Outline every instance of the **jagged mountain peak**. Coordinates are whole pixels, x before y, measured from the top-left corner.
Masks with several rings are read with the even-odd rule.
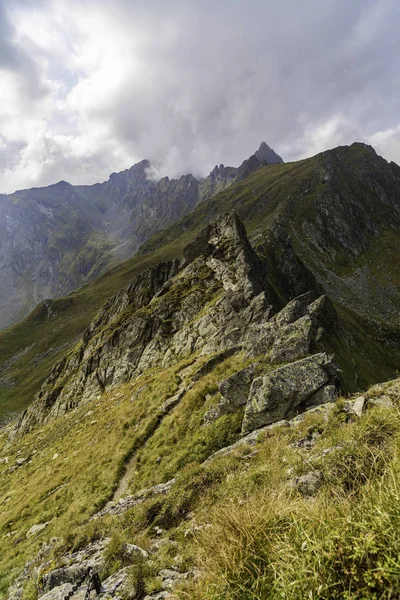
[[[258,150],[254,153],[257,158],[261,163],[270,164],[276,164],[284,162],[282,158],[271,148],[264,142],[262,142]]]
[[[132,176],[142,178],[146,180],[148,179],[147,174],[147,170],[151,165],[150,160],[144,159],[133,165],[127,169],[119,172],[114,172],[110,174],[109,179],[110,182],[116,179],[127,178],[132,178]]]

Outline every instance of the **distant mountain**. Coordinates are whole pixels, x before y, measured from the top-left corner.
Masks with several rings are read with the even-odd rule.
[[[13,194],[0,196],[0,328],[6,327],[22,318],[43,299],[59,297],[77,288],[133,254],[141,244],[158,231],[172,224],[193,210],[198,203],[208,199],[262,166],[283,162],[264,142],[257,151],[238,168],[221,166],[215,168],[208,177],[198,180],[189,173],[178,179],[161,178],[157,183],[148,178],[149,161],[143,160],[125,171],[111,174],[106,182],[88,186],[75,186],[63,181],[47,187],[18,191]]]

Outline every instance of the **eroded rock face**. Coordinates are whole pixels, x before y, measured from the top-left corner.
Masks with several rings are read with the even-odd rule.
[[[333,390],[337,390],[339,385],[339,373],[333,362],[333,357],[324,353],[320,353],[295,362],[275,370],[271,373],[255,379],[252,384],[246,406],[243,422],[243,431],[247,432],[283,419],[291,418],[311,406],[324,403]]]

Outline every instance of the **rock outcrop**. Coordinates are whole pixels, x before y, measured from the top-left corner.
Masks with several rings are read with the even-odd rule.
[[[325,297],[313,301],[310,293],[295,298],[283,310],[276,312],[271,300],[266,266],[250,244],[243,225],[235,213],[223,217],[206,227],[184,251],[185,260],[162,263],[139,275],[125,290],[108,300],[86,331],[76,348],[55,366],[33,403],[20,419],[18,430],[22,432],[63,413],[117,385],[130,381],[151,367],[159,366],[166,367],[192,354],[211,355],[209,365],[242,349],[249,356],[264,356],[270,371],[274,364],[290,363],[315,352],[321,333],[319,317],[324,308]],[[277,419],[313,403],[310,397],[331,381],[332,377],[321,383],[322,374],[329,370],[320,356],[286,372],[293,377],[294,396],[287,397],[281,407],[274,408]],[[253,376],[260,375],[260,368],[250,367],[220,385],[221,404],[208,415],[212,419],[246,404]],[[259,415],[250,417],[251,411],[246,407],[246,428],[265,424]],[[306,375],[315,383],[305,389],[300,377]],[[274,390],[285,380],[276,373]],[[279,391],[268,391],[271,397],[279,396]],[[272,384],[265,383],[261,389],[269,389]],[[261,403],[260,390],[257,394],[257,402]]]
[[[314,405],[324,404],[335,399],[339,383],[338,372],[333,362],[333,357],[324,353],[320,353],[281,367],[266,375],[253,380],[246,406],[243,422],[243,431],[247,432],[277,421],[290,418]]]

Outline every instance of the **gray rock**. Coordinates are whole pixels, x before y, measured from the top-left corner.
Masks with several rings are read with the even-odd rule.
[[[225,380],[218,384],[218,388],[223,398],[224,404],[228,404],[235,408],[246,404],[251,385],[256,371],[256,364],[253,364],[235,373]]]
[[[171,569],[163,569],[159,572],[159,576],[162,581],[162,587],[166,590],[172,590],[174,586],[180,581],[187,579],[187,575]]]
[[[324,353],[320,353],[280,368],[262,377],[258,377],[253,381],[245,411],[242,429],[244,433],[283,419],[288,419],[303,411],[314,394],[329,384],[338,387],[338,374],[337,369],[333,362],[333,357]]]
[[[27,532],[26,536],[27,538],[32,537],[40,533],[41,532],[48,526],[49,522],[45,522],[43,523],[37,524],[32,526]]]
[[[323,476],[321,471],[311,471],[301,476],[297,477],[292,480],[292,485],[304,496],[314,496],[323,484]]]
[[[174,478],[164,483],[158,484],[150,488],[144,489],[131,496],[127,496],[121,499],[116,503],[110,503],[103,509],[94,515],[91,519],[96,519],[108,515],[120,515],[127,511],[131,507],[141,504],[147,499],[151,497],[168,493],[177,480]]]
[[[124,550],[127,555],[132,556],[136,556],[134,555],[140,556],[145,559],[149,558],[149,554],[143,549],[136,545],[126,543],[124,547]]]
[[[237,408],[246,404],[250,388],[256,369],[256,364],[253,364],[235,373],[231,376],[217,385],[222,396],[220,403],[215,407],[211,408],[204,416],[204,422],[207,424],[214,421],[224,414],[234,412]]]
[[[320,389],[307,400],[304,406],[307,408],[326,404],[335,402],[338,397],[338,388],[334,385],[327,385]]]
[[[144,600],[161,600],[176,599],[176,596],[173,595],[169,592],[165,591],[161,591],[153,594],[147,595],[144,598]]]
[[[128,590],[128,574],[129,576],[128,568],[125,568],[118,571],[112,575],[102,582],[103,586],[108,592],[102,597],[105,599],[109,597],[115,598],[115,595],[118,591],[118,594],[122,593],[127,596],[128,592],[132,592],[132,590]]]
[[[274,321],[271,321],[256,323],[251,326],[246,333],[245,340],[246,357],[253,357],[267,354],[273,346],[278,329]]]
[[[282,158],[272,149],[264,142],[262,142],[258,150],[254,154],[257,159],[263,164],[271,165],[272,164],[283,163]]]
[[[278,327],[283,327],[292,323],[296,321],[305,315],[307,311],[310,304],[311,297],[311,293],[308,292],[294,299],[285,306],[275,318],[275,321]]]
[[[305,410],[305,411],[290,419],[289,424],[292,426],[296,426],[304,420],[309,414],[313,414],[317,413],[322,414],[326,423],[328,420],[329,414],[332,410],[334,405],[331,401],[326,404],[322,404],[310,407]],[[329,385],[325,387],[330,387]]]
[[[100,572],[104,565],[104,552],[110,540],[106,538],[105,539],[94,542],[81,550],[65,556],[66,562],[68,566],[58,568],[46,573],[42,577],[42,583],[44,591],[47,592],[69,583],[71,587],[85,575],[89,566]]]
[[[211,455],[201,464],[206,465],[213,461],[215,458],[226,455],[236,450],[240,446],[246,444],[252,446],[256,445],[258,441],[262,440],[266,436],[270,435],[272,431],[278,427],[290,427],[290,422],[283,420],[261,428],[254,431],[244,436],[236,442],[226,447],[222,448]]]
[[[64,600],[65,596],[73,589],[73,585],[69,583],[65,583],[55,588],[40,596],[40,600]],[[82,587],[77,593],[74,597],[74,600],[84,600],[86,592],[87,586]]]
[[[314,323],[309,315],[305,315],[294,322],[289,324],[284,327],[277,333],[275,341],[272,348],[270,361],[273,363],[281,363],[294,361],[304,357],[309,354],[312,337],[314,330]]]
[[[367,403],[367,407],[374,406],[382,406],[388,408],[394,408],[394,404],[390,397],[387,395],[383,395],[376,397],[368,398]]]
[[[354,402],[352,406],[352,411],[356,416],[361,417],[366,407],[365,396],[359,396]]]
[[[204,424],[207,425],[215,421],[221,417],[224,413],[223,410],[223,406],[220,405],[222,404],[218,404],[218,405],[212,408],[205,413],[204,418]]]

